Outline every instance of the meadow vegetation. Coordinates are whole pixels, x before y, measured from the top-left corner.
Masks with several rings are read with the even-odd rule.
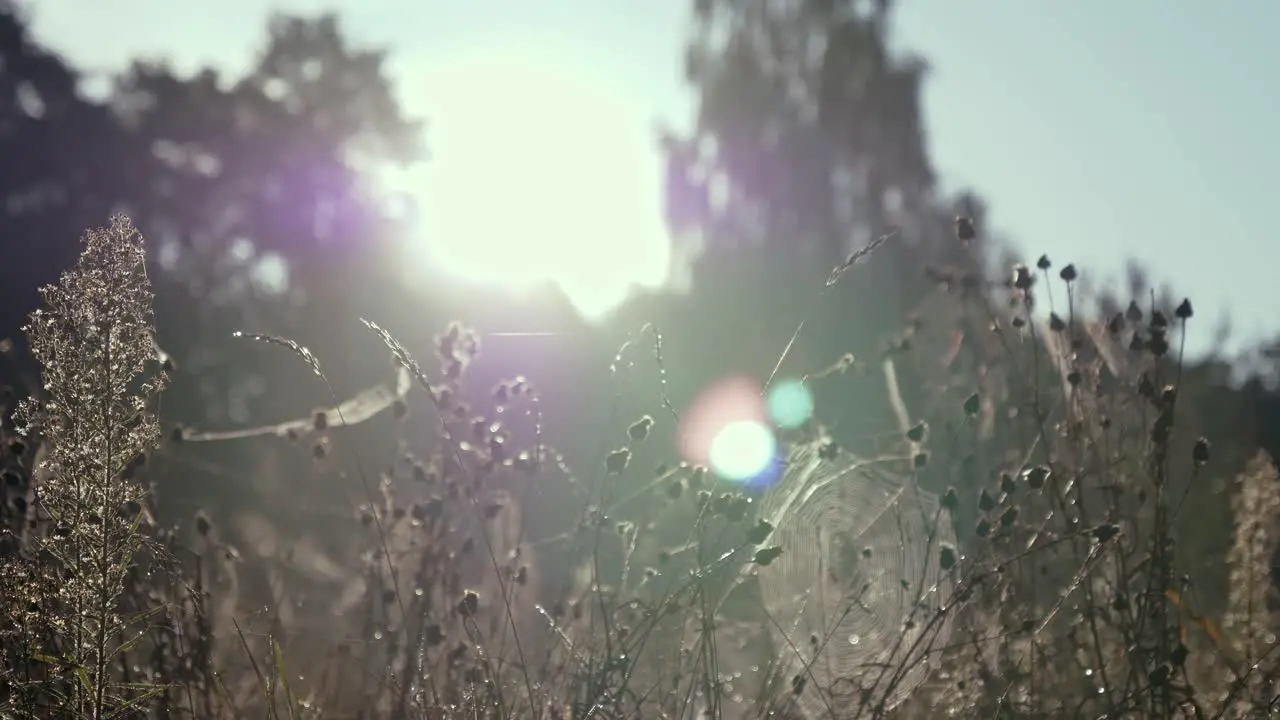
[[[1150,296],[1110,310],[1079,297],[1076,268],[1043,258],[997,282],[942,272],[936,315],[877,359],[837,359],[838,372],[876,377],[958,329],[979,340],[977,352],[952,356],[929,387],[927,407],[909,409],[895,396],[901,426],[876,458],[854,459],[815,419],[788,438],[792,463],[878,469],[884,480],[937,499],[918,538],[899,537],[886,565],[863,549],[858,582],[900,585],[901,613],[864,641],[873,649],[831,670],[837,648],[862,639],[842,636],[842,619],[865,611],[854,593],[826,632],[802,629],[774,602],[787,575],[767,575],[803,549],[785,544],[795,520],[760,495],[646,445],[656,424],[677,422],[674,410],[607,427],[596,467],[570,468],[538,425],[536,378],[503,382],[479,411],[459,400],[479,346],[475,332],[454,324],[437,336],[432,360],[422,363],[387,330],[368,319],[369,353],[389,353],[397,379],[354,402],[337,398],[313,352],[286,337],[244,334],[232,341],[296,355],[298,372],[313,374],[322,411],[276,430],[287,441],[307,443],[317,465],[348,457],[363,497],[348,565],[327,570],[346,580],[339,598],[309,592],[302,570],[318,562],[302,548],[247,559],[203,513],[171,526],[155,521],[148,459],[159,449],[201,439],[182,428],[162,433],[159,412],[169,362],[156,336],[142,238],[129,219],[86,233],[81,258],[44,297],[25,329],[43,377],[5,400],[0,517],[0,718],[161,718],[868,718],[1246,718],[1271,716],[1280,697],[1272,559],[1280,499],[1274,463],[1261,452],[1243,467],[1222,462],[1184,396],[1182,343],[1195,322],[1189,300],[1166,308]],[[416,396],[425,396],[439,428],[427,454],[374,457],[344,441],[343,428],[380,412],[404,421]],[[578,517],[553,543],[525,536],[522,519],[532,481],[551,474],[568,480]],[[1182,537],[1224,495],[1235,529],[1218,558]],[[539,554],[550,548],[575,566],[566,584],[539,581]],[[266,606],[247,610],[242,595],[249,564],[266,583]],[[1204,599],[1205,562],[1226,572],[1222,603]],[[868,251],[843,265],[829,281],[855,283]],[[960,218],[955,242],[972,240],[973,224]],[[510,431],[517,415],[534,422],[532,434]],[[640,456],[666,459],[656,473]],[[659,531],[684,542],[653,542]]]

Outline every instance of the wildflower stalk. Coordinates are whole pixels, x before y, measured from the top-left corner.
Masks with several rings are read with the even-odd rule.
[[[115,707],[130,703],[123,687],[114,687],[109,674],[117,637],[127,637],[131,622],[118,611],[132,559],[144,540],[138,529],[144,490],[122,477],[129,462],[158,444],[161,430],[147,403],[165,386],[165,376],[159,371],[143,376],[148,361],[154,357],[152,296],[146,271],[143,239],[126,216],[114,216],[108,227],[91,230],[83,238],[84,248],[76,265],[55,284],[41,289],[44,307],[32,314],[26,329],[32,352],[43,368],[43,397],[23,401],[14,417],[23,434],[39,433],[48,448],[38,495],[41,510],[50,517],[52,530],[39,540],[41,548],[56,563],[64,579],[59,589],[58,615],[50,625],[57,642],[44,648],[45,659],[66,673],[70,694],[63,707],[76,717],[106,718]]]

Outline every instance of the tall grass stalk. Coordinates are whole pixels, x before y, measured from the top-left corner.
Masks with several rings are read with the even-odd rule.
[[[55,560],[61,572],[52,637],[38,649],[38,656],[64,676],[67,694],[59,711],[76,717],[104,718],[119,714],[155,689],[113,682],[108,668],[114,657],[130,648],[139,618],[120,614],[120,601],[133,560],[145,540],[139,530],[145,490],[122,477],[131,462],[157,445],[161,430],[148,404],[164,388],[165,374],[149,362],[154,359],[153,310],[142,237],[127,218],[116,215],[108,226],[87,232],[80,261],[55,284],[42,289],[44,307],[34,312],[26,329],[32,352],[43,368],[42,397],[24,399],[14,417],[21,433],[41,436],[47,450],[35,490],[38,511],[47,513],[51,531],[38,538],[38,548]]]

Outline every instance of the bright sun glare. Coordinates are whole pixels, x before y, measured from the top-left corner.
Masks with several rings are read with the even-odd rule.
[[[551,50],[512,50],[479,53],[432,69],[415,84],[423,92],[432,156],[424,171],[421,189],[423,259],[433,266],[464,280],[523,291],[551,283],[559,287],[583,317],[597,321],[623,302],[635,286],[660,287],[669,272],[670,247],[660,213],[659,158],[643,114],[628,110],[626,91],[590,73],[588,65],[556,58]]]

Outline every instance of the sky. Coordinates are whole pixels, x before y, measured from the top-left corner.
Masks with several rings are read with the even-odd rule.
[[[1191,297],[1203,322],[1188,341],[1195,350],[1211,348],[1216,321],[1230,314],[1236,343],[1280,334],[1269,310],[1280,304],[1280,287],[1269,284],[1280,253],[1272,244],[1274,187],[1268,172],[1280,167],[1280,92],[1266,90],[1280,73],[1280,4],[1270,0],[1234,0],[1221,6],[1162,0],[1022,0],[899,0],[894,43],[927,57],[934,69],[924,91],[929,142],[945,188],[973,187],[992,204],[992,225],[1032,257],[1044,252],[1059,263],[1071,261],[1099,282],[1122,279],[1124,260],[1138,259],[1177,294]],[[600,132],[583,123],[566,131],[569,137],[592,133],[591,154],[563,171],[599,172],[609,154],[607,186],[629,199],[609,208],[615,218],[632,212],[634,230],[617,247],[643,236],[660,244],[657,155],[651,143],[656,120],[686,126],[693,106],[678,67],[691,0],[559,0],[555,2],[388,0],[336,3],[252,0],[176,3],[157,0],[41,0],[34,12],[35,35],[83,68],[107,72],[140,55],[169,57],[182,69],[213,62],[233,70],[244,67],[261,41],[265,18],[272,9],[308,12],[337,8],[354,40],[391,47],[398,88],[407,107],[430,117],[440,176],[448,177],[450,137],[456,148],[480,148],[470,126],[498,93],[479,94],[469,79],[495,77],[502,66],[526,69],[529,83],[555,76],[556,91],[581,99]],[[555,121],[545,109],[511,102],[502,109],[514,121],[531,112],[540,121]],[[628,257],[633,268],[656,268],[662,255]],[[597,226],[585,224],[574,231],[585,237]]]

